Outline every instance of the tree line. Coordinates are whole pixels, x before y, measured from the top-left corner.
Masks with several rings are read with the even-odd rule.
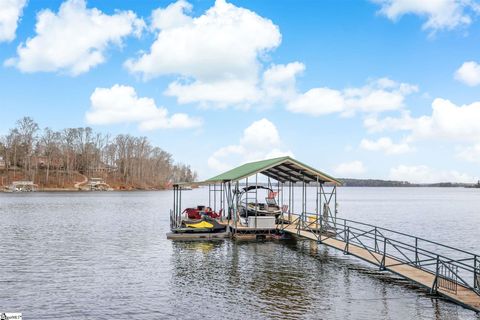
[[[116,136],[94,132],[90,127],[80,128],[67,128],[57,132],[47,127],[41,130],[38,124],[30,117],[24,117],[16,122],[16,126],[8,131],[6,135],[0,137],[0,160],[4,159],[1,164],[6,175],[16,177],[20,174],[25,180],[33,180],[37,183],[45,185],[55,184],[60,186],[75,179],[74,175],[82,174],[88,177],[103,177],[114,183],[146,188],[163,188],[174,182],[190,182],[196,180],[197,174],[188,165],[175,163],[171,154],[158,147],[152,145],[146,137],[137,137],[127,134],[120,134]]]

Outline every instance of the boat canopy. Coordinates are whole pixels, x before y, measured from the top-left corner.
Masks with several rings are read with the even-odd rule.
[[[221,174],[199,183],[204,185],[209,184],[238,181],[259,173],[283,183],[288,182],[296,183],[297,182],[303,182],[308,183],[313,182],[330,183],[336,185],[342,185],[341,181],[327,174],[313,168],[305,164],[290,157],[286,156],[287,157],[282,157],[259,161],[244,164]]]
[[[249,186],[242,188],[243,192],[246,192],[257,189],[264,189],[272,191],[274,191],[270,188],[265,186],[257,185],[253,185]]]

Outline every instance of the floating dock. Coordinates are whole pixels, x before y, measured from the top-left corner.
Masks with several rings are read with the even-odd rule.
[[[208,233],[179,233],[169,232],[171,233],[167,233],[167,239],[181,241],[207,240],[222,240],[226,238],[229,238],[230,236],[228,232]]]

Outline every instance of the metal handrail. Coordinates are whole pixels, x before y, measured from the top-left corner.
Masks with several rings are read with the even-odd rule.
[[[335,217],[335,218],[332,219],[350,222],[359,224],[372,227],[377,227],[378,230],[382,230],[390,232],[404,236],[414,239],[416,239],[429,243],[437,245],[442,247],[460,252],[474,256],[478,256],[479,255],[468,251],[454,247],[442,244],[434,241],[419,237],[410,235],[402,232],[396,231],[386,228],[380,227],[365,223],[349,219]]]
[[[297,223],[299,228],[298,220],[302,217],[314,217],[314,220],[303,226],[304,230],[313,231],[310,226],[314,224],[320,224],[320,234],[316,234],[318,239],[324,241],[329,238],[336,238],[345,241],[344,253],[348,253],[350,244],[358,245],[368,251],[379,264],[381,269],[403,264],[407,264],[435,275],[435,281],[431,289],[435,292],[439,286],[447,285],[445,289],[456,288],[459,283],[480,295],[480,255],[440,243],[401,232],[353,220],[329,216],[327,219],[311,214],[304,214],[291,222],[293,224]],[[421,246],[422,242],[437,246],[437,250],[448,249],[464,257],[453,258],[440,252],[434,252]],[[323,224],[329,225],[330,229],[335,231],[334,235],[322,239]],[[414,245],[393,238],[396,234],[416,241]],[[385,265],[385,257],[393,258],[400,263]],[[473,285],[466,279],[464,275],[473,276]],[[383,255],[382,262],[372,252]],[[387,253],[388,246],[399,253],[393,254],[391,250]],[[373,246],[366,243],[360,239],[369,239]],[[380,248],[379,243],[383,243],[383,252]],[[361,229],[368,226],[369,230]],[[390,233],[387,237],[384,232]],[[413,258],[408,256],[414,254]],[[446,274],[441,274],[442,270]]]
[[[336,217],[329,217],[328,220],[332,222],[337,222],[333,220],[349,222],[374,228],[378,231],[378,230],[382,230],[414,239],[423,241],[432,244],[448,249],[456,251],[464,254],[471,255],[473,259],[474,256],[479,257],[480,255],[461,249],[446,245],[433,241],[419,237],[410,235],[402,232],[392,230],[387,228],[379,227],[374,225],[361,222],[349,219],[342,218]],[[390,237],[386,237],[393,241],[409,246],[411,245],[401,241],[394,239]],[[351,225],[349,227],[363,232],[364,230]],[[437,254],[423,248],[418,248],[426,252],[429,252],[433,254]],[[336,223],[336,225],[345,226],[342,224]],[[317,217],[313,215],[306,215],[312,217]],[[343,229],[337,227],[336,229],[343,230]],[[383,237],[385,237],[384,235],[380,234]],[[323,218],[319,218],[319,220]]]

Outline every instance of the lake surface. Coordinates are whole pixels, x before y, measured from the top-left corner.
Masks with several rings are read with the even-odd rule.
[[[22,312],[25,319],[191,319],[212,318],[235,319],[268,319],[275,318],[298,319],[480,319],[480,315],[449,302],[429,295],[425,290],[385,272],[379,272],[373,267],[354,258],[309,241],[267,242],[173,242],[166,239],[165,233],[169,231],[169,210],[172,205],[172,192],[50,193],[14,194],[0,194],[0,312]],[[480,254],[480,190],[457,188],[345,188],[338,189],[339,216],[395,229],[475,252]],[[183,193],[184,205],[198,205],[209,190],[200,189]]]

